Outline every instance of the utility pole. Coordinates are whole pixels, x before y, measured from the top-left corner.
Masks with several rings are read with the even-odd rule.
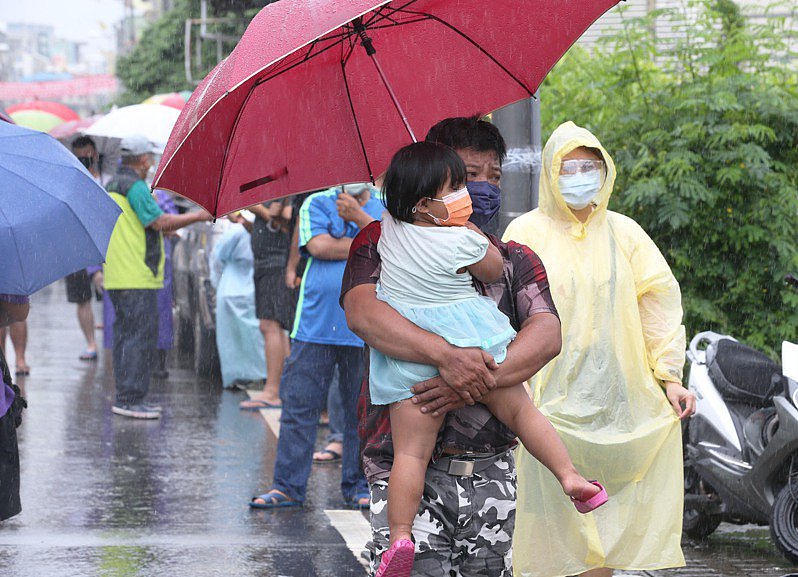
[[[503,166],[502,187],[502,204],[500,212],[489,224],[488,231],[501,236],[510,221],[536,207],[538,203],[538,192],[541,162],[541,140],[540,103],[537,92],[535,98],[527,99],[505,107],[493,113],[492,120],[502,133],[507,144],[508,153]]]

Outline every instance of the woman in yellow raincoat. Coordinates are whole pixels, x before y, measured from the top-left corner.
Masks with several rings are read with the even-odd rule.
[[[530,384],[536,405],[550,420],[565,443],[578,470],[588,478],[599,480],[607,490],[610,502],[593,512],[582,516],[564,499],[559,484],[549,471],[523,451],[518,451],[518,497],[514,549],[515,576],[553,577],[582,574],[594,577],[611,576],[612,569],[651,570],[685,565],[680,545],[683,501],[683,476],[680,420],[694,413],[694,397],[681,385],[685,348],[680,289],[667,263],[648,235],[631,219],[607,209],[616,174],[613,161],[593,134],[569,121],[556,129],[543,151],[539,208],[512,221],[504,237],[530,246],[546,265],[551,291],[562,322],[563,340],[562,353],[539,372]]]

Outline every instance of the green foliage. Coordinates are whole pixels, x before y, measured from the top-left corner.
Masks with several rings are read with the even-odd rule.
[[[688,334],[709,329],[727,333],[774,353],[783,339],[798,340],[798,292],[785,286],[783,276],[798,269],[798,80],[796,73],[795,37],[783,19],[771,18],[765,25],[752,25],[731,0],[686,1],[682,10],[661,10],[641,19],[626,19],[619,34],[605,39],[593,54],[575,46],[541,86],[544,132],[549,132],[567,119],[592,129],[613,156],[619,172],[610,208],[633,217],[651,235],[671,265],[682,287]],[[669,20],[678,37],[660,38],[652,33],[656,19]],[[796,11],[789,3],[781,6],[781,12]]]
[[[200,0],[176,0],[173,8],[144,30],[140,40],[131,53],[118,59],[117,74],[126,89],[117,102],[122,105],[137,103],[154,94],[190,90],[196,87],[186,80],[185,65],[185,20],[200,17]],[[248,5],[257,4],[261,7],[270,2],[240,2],[234,5],[235,10],[223,9],[226,3],[208,16],[230,18],[236,20],[230,24],[212,24],[211,29],[236,37],[241,37],[247,24],[260,8],[249,8]],[[212,42],[206,42],[203,48],[203,61],[206,65],[205,74],[217,63],[216,45]]]

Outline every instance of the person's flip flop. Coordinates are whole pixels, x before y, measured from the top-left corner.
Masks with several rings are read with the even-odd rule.
[[[345,500],[345,503],[348,508],[360,510],[365,510],[370,509],[370,494],[367,492],[361,492],[363,493],[358,493],[349,498]],[[366,502],[361,502],[362,500],[366,500]]]
[[[240,402],[239,407],[242,410],[250,410],[273,409],[281,409],[283,405],[279,404],[270,403],[266,401],[257,399],[252,399]]]
[[[588,481],[600,489],[599,492],[594,495],[590,498],[584,501],[572,498],[572,501],[577,511],[584,514],[588,513],[596,509],[608,501],[608,495],[604,487],[598,482],[594,480]]]
[[[267,493],[253,497],[249,503],[249,507],[257,509],[269,509],[291,507],[298,507],[302,505],[302,503],[292,499],[282,492],[275,489],[271,489]],[[265,503],[256,503],[254,499],[262,499]]]
[[[392,544],[390,548],[382,555],[380,564],[374,577],[409,577],[412,571],[415,548],[413,542],[407,539],[400,539]]]
[[[30,374],[30,368],[26,368],[28,369],[18,369],[15,371],[15,375],[18,376],[29,376]]]
[[[79,356],[79,360],[86,361],[96,361],[98,357],[98,355],[96,351],[85,351]]]
[[[334,450],[326,448],[314,454],[313,463],[320,464],[327,464],[339,462],[342,458],[342,454]],[[331,458],[316,458],[318,454],[323,454],[330,455]]]

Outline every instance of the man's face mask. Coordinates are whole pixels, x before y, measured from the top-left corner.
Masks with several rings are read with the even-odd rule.
[[[464,226],[468,221],[472,214],[472,203],[467,188],[464,187],[446,195],[439,199],[430,198],[430,200],[438,202],[443,202],[447,210],[448,214],[447,219],[440,219],[431,214],[428,214],[435,224],[439,226]]]
[[[485,181],[471,181],[466,183],[466,187],[470,196],[472,204],[473,212],[470,218],[471,222],[480,228],[484,227],[495,215],[499,210],[501,202],[501,191],[500,187]]]

